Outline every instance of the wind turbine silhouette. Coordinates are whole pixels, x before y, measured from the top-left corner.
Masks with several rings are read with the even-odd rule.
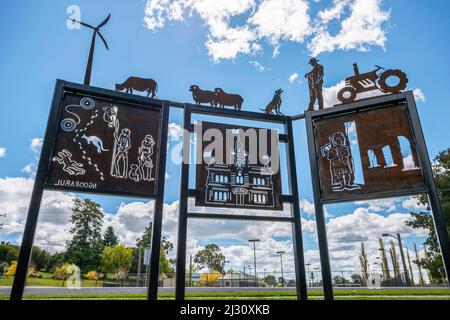
[[[96,27],[93,26],[83,22],[73,19],[67,19],[69,20],[75,23],[75,22],[80,24],[81,25],[91,29],[94,30],[90,50],[87,67],[86,70],[84,81],[84,85],[90,85],[91,74],[93,61],[94,52],[96,37],[98,33],[99,38],[100,37],[104,44],[107,50],[109,50],[108,44],[107,43],[105,39],[100,32],[100,28],[107,24],[111,16],[110,14],[109,14],[106,19],[102,22]]]

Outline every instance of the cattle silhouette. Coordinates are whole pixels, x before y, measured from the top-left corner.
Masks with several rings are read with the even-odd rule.
[[[235,108],[235,110],[241,110],[244,100],[240,95],[236,94],[229,94],[225,92],[224,91],[224,90],[220,88],[216,88],[214,91],[214,101],[215,105],[217,103],[220,107],[224,108],[226,106],[230,106]]]
[[[197,105],[199,105],[203,103],[208,103],[212,106],[216,106],[217,105],[214,100],[214,93],[213,91],[205,90],[200,89],[198,85],[191,85],[189,90],[190,92],[191,90],[193,99]]]
[[[151,93],[151,98],[154,98],[158,89],[158,86],[156,81],[152,79],[148,79],[136,77],[129,77],[126,81],[121,84],[116,84],[115,87],[116,91],[121,91],[126,90],[126,94],[127,93],[133,94],[133,90],[139,91],[141,92],[146,91],[147,93],[147,98]]]

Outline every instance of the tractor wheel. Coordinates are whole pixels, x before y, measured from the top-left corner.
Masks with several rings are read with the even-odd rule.
[[[379,84],[380,90],[386,93],[396,93],[401,91],[405,89],[408,83],[408,79],[406,74],[400,70],[396,69],[397,70],[387,70],[381,74],[379,80]],[[387,82],[388,78],[390,78],[391,77],[397,77],[399,80],[398,84],[394,86],[390,86]]]
[[[345,87],[339,91],[337,95],[338,100],[344,104],[347,104],[352,102],[356,99],[357,93],[356,89],[355,89],[352,87]]]

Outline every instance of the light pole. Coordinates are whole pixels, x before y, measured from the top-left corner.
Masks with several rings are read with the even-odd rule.
[[[259,239],[252,239],[248,240],[249,243],[253,243],[254,255],[254,267],[255,287],[257,287],[257,277],[256,260],[256,242],[258,242],[261,240]]]
[[[230,287],[232,287],[232,273],[231,271],[233,270],[229,270],[230,278],[229,276],[230,280]],[[226,274],[225,269],[226,264],[228,264],[231,262],[229,260],[226,260],[224,264],[224,270],[223,270]]]
[[[189,262],[189,287],[192,287],[192,255],[190,255]]]
[[[246,280],[246,267],[247,269],[252,268],[248,265],[249,266],[245,265],[243,267],[243,273],[245,286],[247,287],[247,283],[248,284]]]
[[[284,282],[283,267],[283,261],[282,257],[284,253],[285,255],[285,251],[277,251],[279,252],[275,252],[280,255],[280,259],[281,273],[282,285],[284,288]]]
[[[141,268],[141,265],[142,261],[141,263],[142,255],[142,250],[140,249],[142,249],[139,245],[138,250],[138,262],[137,271],[138,275],[137,280],[137,284],[138,288],[140,284]]]
[[[310,268],[311,264],[309,263],[305,264],[305,265],[307,268],[307,272],[309,280],[308,282],[310,287],[311,287],[311,281],[310,272]]]
[[[377,255],[376,260],[374,264],[379,264],[381,268],[381,271],[383,276],[383,280],[388,280],[386,279],[385,278],[386,270],[385,270],[383,261],[382,261],[381,257],[378,256]]]
[[[402,262],[403,267],[405,275],[405,279],[407,287],[411,286],[409,273],[407,268],[403,249],[402,242],[401,238],[400,233],[397,233],[397,236],[396,236],[389,234],[384,234],[381,236],[386,237],[391,237],[395,239],[397,239],[399,246]]]
[[[250,265],[247,266],[248,272],[249,278],[251,274],[251,272],[252,266]],[[247,284],[249,284],[249,281],[247,281]]]
[[[243,268],[243,272],[244,282],[245,283],[246,274],[245,271],[246,266],[244,264]]]
[[[318,284],[319,281],[318,280],[318,275],[320,268],[319,267],[315,267],[314,269],[315,273],[315,280]]]

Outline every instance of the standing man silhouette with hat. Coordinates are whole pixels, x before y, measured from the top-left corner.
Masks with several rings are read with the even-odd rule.
[[[305,78],[307,78],[309,87],[310,95],[310,101],[309,106],[307,111],[314,111],[314,106],[316,99],[318,102],[319,110],[324,108],[322,88],[323,84],[324,70],[323,66],[319,64],[317,58],[311,58],[309,63],[313,68],[309,73],[305,74]]]

